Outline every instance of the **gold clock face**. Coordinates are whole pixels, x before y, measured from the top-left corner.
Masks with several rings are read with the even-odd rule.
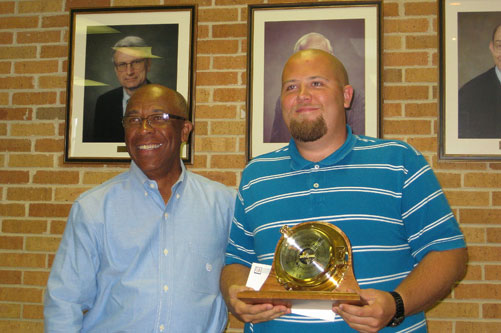
[[[280,262],[284,271],[296,279],[300,279],[304,280],[314,278],[320,274],[324,273],[329,266],[331,257],[332,247],[331,242],[325,234],[313,229],[314,230],[301,230],[296,233],[293,238],[289,238],[282,243],[282,248],[280,252]]]
[[[281,230],[283,235],[276,248],[274,266],[278,281],[287,289],[305,290],[333,290],[339,285],[348,266],[350,252],[348,240],[342,231],[329,223],[317,222],[306,222],[291,228],[284,226]]]

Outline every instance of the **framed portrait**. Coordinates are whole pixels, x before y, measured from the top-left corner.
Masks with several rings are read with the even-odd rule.
[[[284,146],[289,142],[290,134],[282,118],[280,101],[282,68],[290,56],[297,51],[308,48],[322,49],[335,55],[344,65],[347,71],[350,83],[354,89],[354,95],[350,108],[346,110],[347,121],[355,134],[378,137],[380,133],[380,41],[381,1],[337,1],[329,2],[301,4],[249,5],[248,25],[249,31],[248,46],[247,133],[247,156],[249,160],[261,154],[276,150]]]
[[[194,63],[196,20],[195,6],[163,6],[159,7],[110,8],[96,9],[72,9],[70,13],[70,24],[65,152],[65,162],[122,162],[130,160],[124,141],[122,119],[128,99],[139,86],[148,83],[162,84],[181,93],[187,99],[190,120],[194,122],[192,108],[194,99],[193,95]],[[192,136],[189,141],[183,145],[180,154],[185,163],[192,163]]]
[[[501,158],[501,2],[497,0],[466,0],[458,1],[446,0],[440,2],[439,14],[440,60],[440,83],[439,87],[440,109],[440,132],[439,157],[443,159],[472,160],[497,160]]]

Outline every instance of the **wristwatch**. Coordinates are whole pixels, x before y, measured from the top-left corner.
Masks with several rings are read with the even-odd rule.
[[[405,314],[404,305],[402,298],[397,292],[393,291],[392,291],[390,292],[389,292],[393,297],[395,301],[396,307],[396,311],[395,315],[390,321],[387,326],[390,327],[395,327],[402,323],[403,322],[405,318]]]

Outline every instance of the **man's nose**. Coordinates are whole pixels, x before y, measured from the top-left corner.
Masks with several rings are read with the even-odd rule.
[[[148,119],[147,118],[143,118],[141,119],[142,121],[141,130],[148,131],[152,131],[153,129],[153,128],[150,124]]]
[[[301,84],[298,91],[298,99],[303,100],[307,100],[311,98],[311,95],[309,90],[307,86],[303,84]]]
[[[132,63],[128,63],[126,68],[126,72],[127,74],[131,74],[135,72],[134,71]]]

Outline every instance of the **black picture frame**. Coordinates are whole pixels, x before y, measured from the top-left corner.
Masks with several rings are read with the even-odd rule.
[[[185,5],[181,6],[161,6],[98,8],[87,9],[79,8],[70,10],[70,21],[66,128],[65,147],[65,162],[124,162],[131,161],[124,142],[104,142],[94,136],[94,115],[97,97],[112,90],[118,91],[121,87],[116,77],[112,60],[112,48],[117,41],[127,36],[140,36],[151,48],[151,67],[147,76],[148,82],[161,84],[178,91],[187,99],[190,119],[193,123],[195,54],[196,34],[196,5]],[[192,134],[188,142],[182,146],[180,155],[185,164],[193,164],[192,144],[194,139]]]
[[[439,91],[439,112],[440,116],[439,139],[439,159],[446,160],[465,160],[482,161],[497,160],[501,159],[501,137],[481,137],[491,135],[489,128],[483,128],[467,120],[471,104],[475,104],[475,118],[479,119],[487,108],[481,106],[489,97],[488,90],[484,89],[475,101],[468,88],[462,89],[475,78],[479,78],[482,73],[492,70],[494,65],[492,55],[488,48],[495,26],[501,23],[501,2],[494,0],[485,0],[481,1],[469,0],[456,1],[450,0],[439,1],[439,64],[440,68]],[[487,116],[483,122],[496,123],[496,119]]]
[[[275,117],[279,118],[279,99],[281,87],[281,70],[287,59],[294,51],[294,45],[299,38],[310,32],[320,33],[330,41],[333,47],[333,52],[344,64],[350,77],[350,83],[355,87],[355,93],[365,91],[359,95],[362,104],[365,120],[363,134],[379,138],[381,134],[380,121],[381,97],[381,27],[382,17],[381,1],[343,1],[311,3],[268,4],[248,5],[248,75],[247,98],[247,159],[249,160],[261,154],[272,151],[286,145],[288,140],[282,137],[275,142],[273,124]]]

